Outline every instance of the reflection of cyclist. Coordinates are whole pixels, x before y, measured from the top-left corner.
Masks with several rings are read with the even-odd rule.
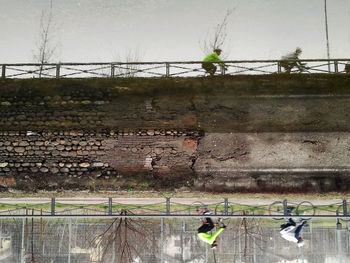
[[[299,60],[299,56],[301,55],[302,51],[302,49],[298,47],[297,47],[295,51],[284,56],[282,56],[280,64],[285,70],[285,73],[291,73],[291,70],[295,67],[297,67],[299,71],[300,72],[301,72],[309,68],[307,68],[305,63],[301,63]]]
[[[282,237],[283,238],[289,241],[297,243],[299,247],[303,246],[304,245],[304,241],[303,240],[300,236],[300,232],[301,232],[303,226],[307,226],[307,225],[306,221],[304,221],[300,224],[297,227],[296,224],[291,217],[290,219],[289,217],[288,223],[284,224],[281,225],[281,228],[280,233]]]
[[[203,223],[202,226],[198,228],[198,232],[197,236],[203,241],[209,244],[210,244],[212,249],[216,249],[218,245],[216,241],[217,236],[227,227],[223,224],[222,225],[213,235],[210,235],[208,232],[212,230],[214,228],[214,224],[210,217],[203,219]],[[211,214],[209,210],[207,209],[202,209],[197,211],[204,215],[209,215]]]

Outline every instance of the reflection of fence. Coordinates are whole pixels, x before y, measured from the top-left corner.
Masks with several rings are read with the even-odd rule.
[[[287,200],[261,203],[257,205],[251,204],[251,200],[244,203],[238,203],[225,197],[223,200],[206,200],[197,201],[190,199],[165,198],[157,199],[115,199],[111,198],[101,199],[53,199],[27,200],[19,201],[0,199],[0,217],[55,217],[59,218],[70,217],[151,217],[155,218],[160,217],[199,217],[198,210],[205,208],[212,213],[212,217],[265,218],[281,219],[290,216],[306,219],[315,218],[337,218],[350,221],[350,214],[348,211],[348,205],[346,200],[336,203],[329,203],[325,202],[315,205],[308,201],[295,202]],[[125,215],[124,211],[128,211]]]
[[[193,77],[206,75],[203,69],[201,61],[188,61],[186,62],[137,62],[123,63],[119,62],[99,63],[79,63],[37,64],[32,63],[20,64],[0,64],[2,78],[90,78],[94,77],[101,78],[134,77]],[[218,74],[225,75],[237,75],[276,74],[283,73],[284,69],[281,66],[281,60],[242,60],[238,61],[225,61],[226,66],[228,66],[227,70],[218,71]],[[304,59],[299,62],[306,63],[307,68],[301,72],[297,69],[292,69],[290,73],[345,73],[345,65],[350,59]]]

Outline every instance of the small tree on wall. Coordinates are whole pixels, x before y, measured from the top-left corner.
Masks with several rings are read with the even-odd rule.
[[[205,38],[204,39],[199,41],[202,50],[205,55],[206,55],[210,54],[213,50],[217,48],[221,48],[223,49],[227,41],[227,34],[229,19],[231,16],[234,10],[234,8],[230,8],[232,9],[227,9],[225,14],[221,22],[219,23],[210,30],[208,32]],[[228,57],[227,52],[226,53],[223,57]]]
[[[128,49],[122,54],[119,53],[114,56],[114,60],[118,62],[129,63],[140,62],[143,60],[144,56],[144,52],[137,47],[133,48]],[[115,67],[115,72],[116,76],[121,77],[133,77],[137,75],[137,74],[140,70],[140,65],[136,64],[116,64]]]
[[[53,35],[52,33],[54,28],[53,21],[53,0],[50,0],[50,4],[49,9],[43,9],[41,13],[39,28],[39,32],[36,44],[36,48],[33,52],[33,57],[34,61],[40,65],[37,71],[40,78],[43,74],[44,68],[44,64],[50,62],[54,56],[56,52],[57,48],[57,44],[53,44]]]

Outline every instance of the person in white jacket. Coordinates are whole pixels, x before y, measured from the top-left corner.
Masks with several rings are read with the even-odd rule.
[[[302,49],[298,47],[297,47],[295,51],[296,52],[289,53],[286,55],[281,57],[280,66],[284,68],[285,69],[285,73],[291,73],[293,68],[297,68],[297,72],[301,73],[302,72],[308,68],[305,63],[301,63],[299,59],[300,54],[301,56],[302,50]]]
[[[289,217],[288,223],[284,224],[281,225],[281,228],[280,233],[282,237],[283,238],[289,241],[296,243],[300,247],[304,245],[304,241],[303,240],[300,236],[300,233],[303,227],[303,226],[307,226],[307,225],[306,221],[304,221],[300,224],[297,227],[296,224],[291,217],[290,219]]]

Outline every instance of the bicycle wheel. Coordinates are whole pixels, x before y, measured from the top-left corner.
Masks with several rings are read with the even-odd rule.
[[[270,216],[279,215],[284,215],[284,206],[282,201],[277,201],[270,204],[269,209],[269,214]],[[281,220],[284,218],[273,218],[273,219],[277,220]]]
[[[314,217],[315,213],[315,208],[312,203],[311,203],[307,201],[302,201],[304,202],[299,203],[296,209],[296,215],[301,216],[302,219],[305,220],[310,220],[313,215]]]
[[[336,215],[339,216],[343,216],[344,214],[343,205],[339,205],[336,211]],[[345,218],[347,219],[341,218],[340,219],[340,220],[348,222],[349,220],[350,222],[350,218]],[[347,215],[349,215],[349,211],[347,211]]]
[[[191,215],[195,214],[196,215],[198,214],[198,210],[204,209],[206,209],[204,208],[209,209],[208,206],[203,203],[202,203],[198,201],[197,201],[193,203],[192,203],[189,208],[189,214]]]

